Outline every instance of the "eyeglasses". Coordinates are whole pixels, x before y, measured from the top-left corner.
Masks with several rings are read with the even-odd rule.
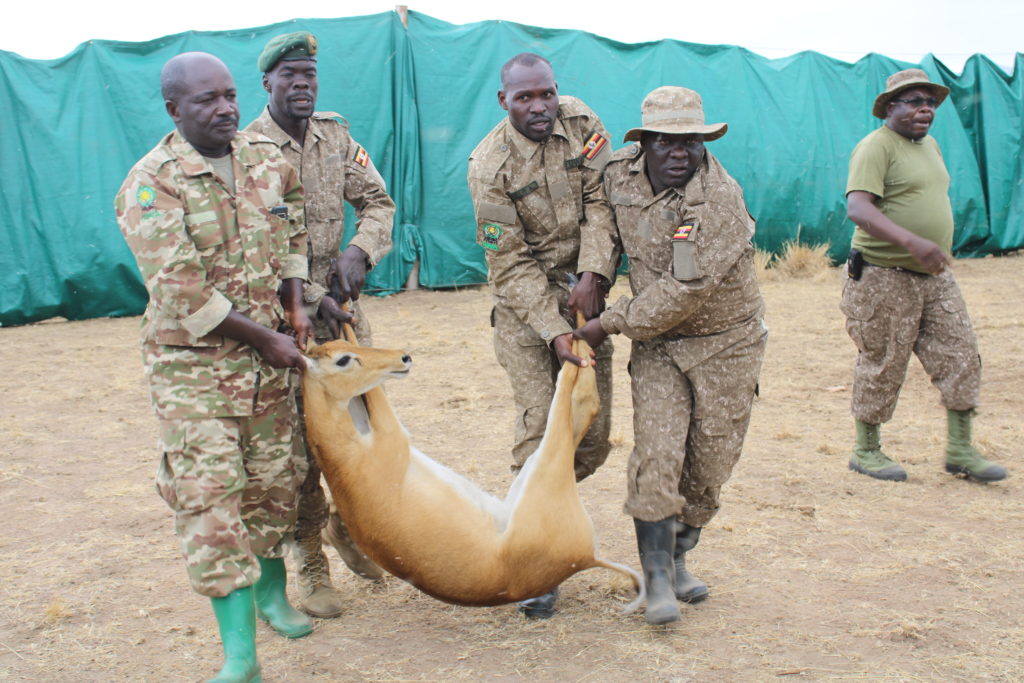
[[[934,109],[939,103],[939,99],[932,97],[925,98],[921,97],[917,97],[910,99],[901,99],[895,98],[891,101],[905,103],[914,108],[919,108],[927,104],[927,106]]]

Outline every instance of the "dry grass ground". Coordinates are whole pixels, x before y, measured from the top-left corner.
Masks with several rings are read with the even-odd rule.
[[[881,483],[846,470],[852,431],[847,405],[854,351],[837,308],[841,285],[839,270],[801,279],[765,279],[770,339],[758,400],[743,457],[724,492],[722,509],[692,554],[691,568],[711,585],[710,600],[684,609],[682,622],[665,629],[650,629],[641,617],[618,614],[628,591],[618,577],[595,569],[566,581],[556,619],[526,623],[513,607],[459,608],[436,602],[395,579],[372,585],[347,573],[331,550],[337,584],[350,601],[341,619],[319,621],[312,637],[289,643],[260,625],[257,639],[267,681],[387,681],[510,680],[607,681],[1024,681],[1024,539],[1022,391],[1024,387],[1024,259],[1008,257],[958,262],[955,269],[978,332],[985,364],[982,409],[975,432],[982,450],[1012,470],[1008,481],[983,487],[942,473],[944,413],[920,366],[914,360],[893,422],[884,429],[885,447],[909,469],[907,483]],[[136,345],[138,319],[112,319],[0,329],[0,518],[0,681],[198,681],[213,675],[221,659],[209,603],[190,592],[175,542],[170,512],[154,492],[156,424],[147,402]],[[511,432],[510,392],[491,348],[486,290],[420,291],[365,302],[379,346],[406,347],[416,363],[411,377],[388,391],[419,447],[498,494],[506,489]],[[606,557],[637,564],[631,522],[621,512],[625,463],[632,444],[626,340],[616,339],[613,451],[606,466],[580,487]]]

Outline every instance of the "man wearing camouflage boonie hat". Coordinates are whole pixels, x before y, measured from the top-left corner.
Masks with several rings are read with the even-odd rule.
[[[892,417],[912,351],[916,354],[939,392],[947,413],[946,471],[988,483],[1006,478],[1006,469],[983,458],[972,444],[971,425],[979,394],[981,364],[975,335],[961,294],[950,269],[954,222],[948,191],[950,178],[936,140],[928,135],[937,107],[946,99],[950,89],[931,82],[923,69],[906,69],[890,76],[874,103],[873,114],[886,122],[859,142],[851,154],[846,194],[849,218],[856,224],[841,305],[848,333],[858,348],[851,407],[856,429],[856,443],[848,466],[855,471],[881,480],[902,481],[908,477],[904,468],[881,450],[880,425]]]
[[[311,33],[300,31],[271,38],[257,59],[270,100],[261,115],[245,129],[273,139],[287,160],[298,170],[305,190],[305,220],[309,244],[309,281],[303,294],[307,312],[313,318],[316,341],[320,343],[338,338],[343,323],[353,319],[358,343],[372,345],[371,330],[359,307],[358,298],[368,270],[391,250],[391,233],[395,207],[366,150],[351,137],[347,122],[337,113],[314,111],[318,94],[317,41]],[[308,473],[300,488],[295,536],[300,607],[309,614],[323,618],[339,616],[344,602],[331,581],[328,561],[322,547],[321,537],[333,545],[351,571],[365,578],[378,579],[383,573],[354,543],[333,505],[329,505],[321,484],[321,472],[305,442],[301,387],[296,387],[296,449],[308,463]],[[344,230],[344,201],[355,207],[357,232],[339,256]],[[351,314],[340,308],[347,301]]]
[[[611,334],[623,334],[633,340],[630,361],[634,415],[634,448],[629,461],[625,512],[633,517],[648,592],[647,621],[655,625],[680,619],[678,601],[696,603],[708,597],[708,586],[686,570],[685,555],[697,545],[702,529],[718,512],[720,492],[740,456],[751,413],[767,337],[763,322],[764,306],[755,275],[753,239],[755,224],[744,203],[742,189],[703,144],[727,133],[726,123],[706,124],[700,95],[686,88],[665,85],[648,94],[641,107],[642,125],[627,132],[625,141],[639,142],[614,152],[604,171],[604,191],[616,217],[611,229],[588,223],[583,233],[593,233],[581,251],[580,263],[599,262],[601,256],[613,265],[623,250],[629,258],[632,298],[623,297],[575,333],[594,346]]]
[[[235,85],[226,65],[211,54],[193,52],[172,57],[161,71],[161,91],[176,129],[132,168],[115,199],[116,218],[139,268],[150,298],[142,325],[142,352],[152,401],[159,419],[161,456],[156,485],[159,493],[174,511],[177,532],[193,589],[211,598],[226,658],[217,681],[255,681],[261,677],[255,649],[255,619],[258,615],[280,633],[294,639],[312,632],[311,621],[288,604],[285,589],[284,543],[295,521],[295,500],[302,463],[293,457],[289,371],[305,367],[301,352],[312,326],[300,300],[307,269],[301,186],[298,175],[269,139],[239,132]],[[277,331],[287,322],[297,338]]]
[[[517,416],[512,451],[513,471],[517,473],[542,440],[560,364],[591,362],[572,355],[571,344],[576,310],[593,316],[603,305],[607,289],[594,283],[595,278],[608,283],[616,271],[602,254],[600,263],[584,264],[578,259],[583,223],[609,224],[612,218],[601,192],[601,171],[612,149],[602,122],[588,106],[574,97],[559,95],[551,63],[539,55],[524,52],[508,60],[501,70],[500,106],[508,113],[470,154],[468,177],[477,223],[477,242],[483,247],[494,304],[491,314],[496,357],[510,379]],[[606,460],[609,450],[612,342],[595,346],[597,382],[602,408],[575,453],[574,465],[577,482],[587,478]],[[555,613],[556,591],[520,603],[520,609],[528,618],[547,618]],[[586,270],[584,281],[571,292],[568,279]]]

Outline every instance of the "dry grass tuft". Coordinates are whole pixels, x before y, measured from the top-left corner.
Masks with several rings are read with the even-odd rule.
[[[807,245],[794,242],[786,242],[782,253],[775,262],[774,269],[781,279],[805,279],[819,277],[824,273],[828,273],[832,267],[831,261],[827,254],[830,245],[826,243],[818,245]]]
[[[777,255],[761,250],[755,250],[755,268],[759,281],[766,282],[799,279],[809,279],[815,281],[826,279],[833,270],[831,260],[827,254],[830,245],[826,243],[818,245],[806,245],[798,242],[791,241],[784,243],[782,253]]]
[[[775,278],[775,273],[771,270],[775,256],[773,253],[759,249],[755,249],[754,259],[755,263],[755,270],[760,281],[767,281]]]
[[[45,615],[46,619],[49,623],[54,624],[66,620],[72,616],[73,612],[69,609],[61,598],[55,597],[48,606],[45,611]]]

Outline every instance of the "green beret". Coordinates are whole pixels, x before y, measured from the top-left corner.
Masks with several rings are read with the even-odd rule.
[[[317,40],[310,32],[300,31],[277,36],[271,39],[263,49],[258,59],[258,67],[261,72],[269,72],[280,60],[297,60],[314,59],[318,49]]]

